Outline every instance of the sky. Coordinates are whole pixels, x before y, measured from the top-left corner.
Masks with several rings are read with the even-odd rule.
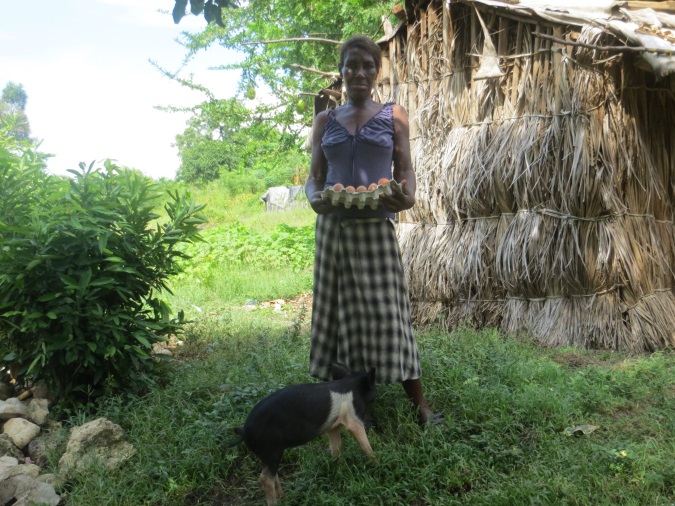
[[[158,111],[155,106],[192,106],[203,101],[205,96],[180,85],[162,74],[149,60],[172,72],[180,69],[186,50],[175,41],[183,31],[198,32],[206,25],[203,17],[188,15],[176,26],[170,14],[174,0],[36,0],[31,2],[21,1],[2,1],[2,15],[0,19],[0,92],[9,81],[22,84],[27,95],[26,113],[31,127],[31,136],[42,141],[40,151],[55,155],[48,160],[48,172],[65,175],[67,169],[77,169],[80,162],[87,164],[112,158],[120,165],[133,167],[154,178],[173,178],[180,164],[177,148],[172,146],[176,135],[184,131],[188,114]],[[239,72],[231,70],[215,70],[211,68],[236,61],[238,54],[215,45],[196,56],[180,74],[183,78],[193,74],[195,81],[205,85],[218,99],[235,96]]]

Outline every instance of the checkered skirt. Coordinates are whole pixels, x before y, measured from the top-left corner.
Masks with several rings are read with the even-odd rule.
[[[311,330],[310,375],[329,380],[332,362],[343,362],[354,371],[363,371],[375,366],[378,383],[392,383],[421,377],[421,371],[417,346],[412,331],[409,297],[393,223],[389,219],[361,221],[326,214],[317,216],[315,236],[316,241],[313,308]]]

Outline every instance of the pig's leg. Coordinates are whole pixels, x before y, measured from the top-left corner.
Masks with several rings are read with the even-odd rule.
[[[277,491],[281,492],[281,487],[278,476],[278,470],[284,451],[283,449],[267,447],[264,452],[257,452],[258,456],[263,463],[264,468],[260,476],[260,480],[263,488],[268,506],[272,506],[276,505],[280,495]]]
[[[275,480],[278,479],[278,475],[272,475],[268,467],[265,467],[262,472],[260,476],[260,481],[262,485],[266,500],[267,506],[275,506],[277,503],[276,484]]]
[[[275,491],[277,499],[281,498],[283,494],[283,492],[278,474],[278,472],[275,476],[274,481]]]
[[[374,454],[370,445],[363,423],[355,419],[350,417],[345,421],[345,426],[352,434],[366,455],[372,460],[375,458]]]
[[[331,453],[335,456],[339,455],[341,450],[342,443],[341,442],[340,427],[339,425],[328,431],[328,435],[330,446]]]

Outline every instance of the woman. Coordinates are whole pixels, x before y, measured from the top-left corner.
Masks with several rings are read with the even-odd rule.
[[[356,371],[376,368],[378,383],[400,382],[416,410],[421,424],[443,422],[442,414],[432,412],[423,394],[418,349],[412,333],[409,297],[393,222],[395,213],[411,208],[415,203],[416,179],[411,163],[407,114],[402,107],[393,103],[381,104],[371,98],[381,64],[381,50],[369,37],[354,36],[342,45],[339,68],[349,98],[343,106],[319,113],[314,121],[311,165],[306,191],[310,204],[317,214],[313,312],[311,330],[310,375],[329,380],[331,363],[339,361]],[[354,186],[366,186],[392,176],[401,186],[394,186],[392,195],[379,197],[382,205],[376,209],[336,206],[320,195],[324,189],[337,183]]]

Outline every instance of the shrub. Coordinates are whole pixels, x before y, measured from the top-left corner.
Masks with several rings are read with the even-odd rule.
[[[218,183],[229,196],[233,196],[243,194],[263,194],[267,188],[261,175],[257,175],[251,172],[241,171],[222,171],[219,182]]]
[[[38,152],[36,145],[31,141],[24,139],[17,139],[13,134],[14,124],[6,118],[0,118],[0,223],[5,227],[4,231],[5,235],[11,227],[18,223],[24,222],[38,211],[36,203],[41,201],[45,202],[58,197],[66,187],[64,183],[60,178],[48,176],[43,170],[46,165],[45,161],[50,155]],[[50,206],[44,206],[40,209],[47,211]]]
[[[165,223],[156,223],[157,215],[152,211],[162,194],[155,183],[138,172],[119,168],[108,160],[101,169],[84,168],[74,172],[69,187],[56,198],[36,203],[33,218],[9,228],[0,220],[0,346],[2,364],[11,367],[20,380],[46,381],[56,394],[77,400],[83,392],[89,398],[145,382],[155,363],[151,356],[152,344],[179,330],[183,322],[182,312],[172,319],[170,307],[155,294],[166,287],[167,278],[179,272],[179,259],[187,257],[178,246],[199,239],[197,226],[207,221],[200,213],[202,207],[191,201],[188,194],[171,193],[165,207],[168,218]]]
[[[237,221],[204,231],[204,240],[198,249],[193,246],[186,248],[192,258],[185,264],[185,270],[175,279],[211,279],[213,270],[227,267],[234,271],[244,266],[255,266],[261,269],[288,267],[296,273],[308,268],[314,263],[314,225],[296,227],[280,223],[270,234],[260,233]]]

